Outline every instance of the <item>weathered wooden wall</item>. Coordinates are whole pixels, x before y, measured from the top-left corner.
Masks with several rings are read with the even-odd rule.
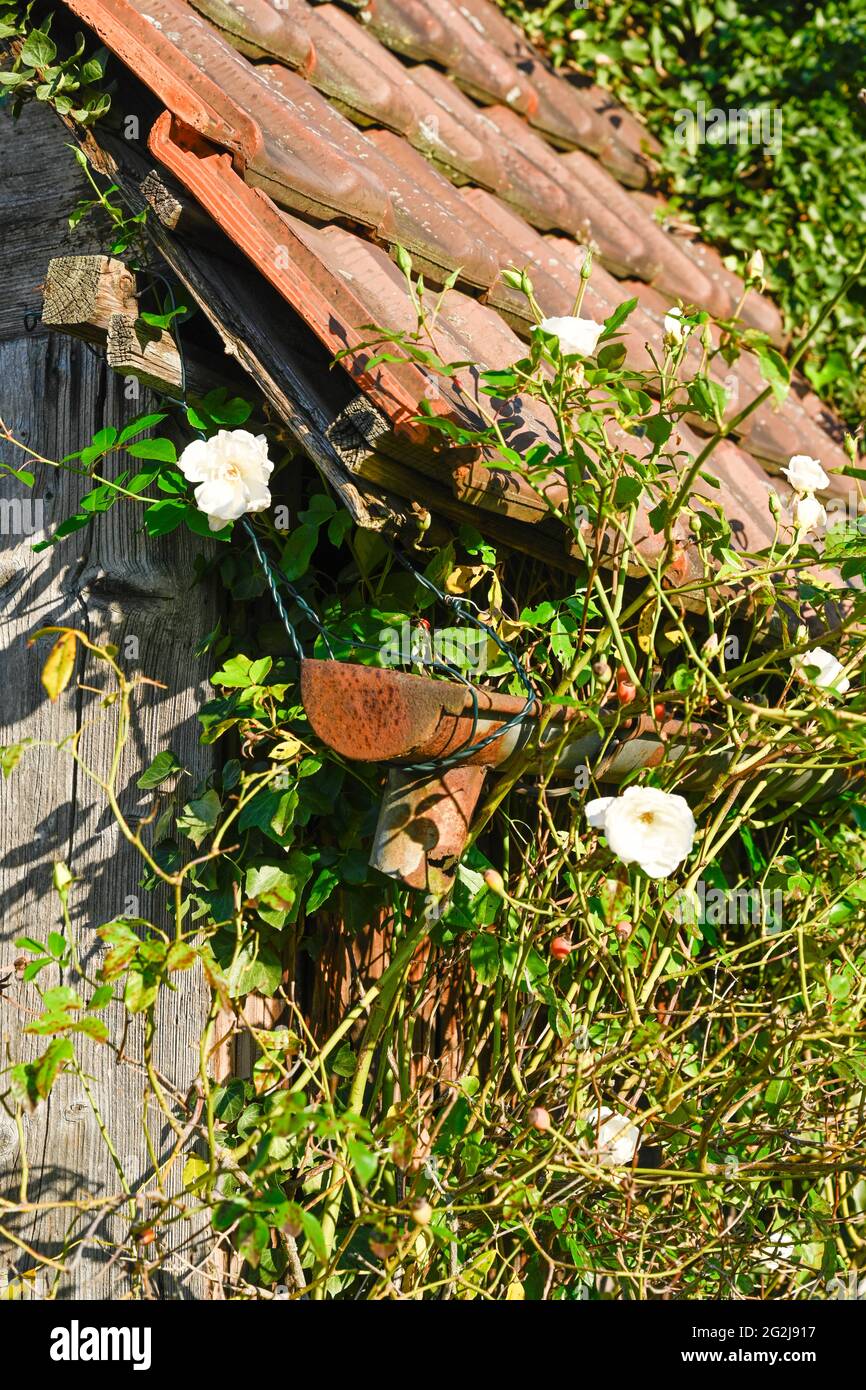
[[[0,483],[0,497],[36,502],[35,511],[4,506],[0,539],[0,718],[3,741],[63,739],[99,713],[97,698],[72,684],[54,706],[48,702],[38,678],[48,647],[27,648],[27,635],[42,624],[69,624],[119,645],[124,662],[165,684],[141,697],[123,768],[121,805],[131,818],[147,812],[152,795],[135,787],[135,777],[159,750],[170,745],[186,766],[204,775],[211,753],[198,745],[195,710],[205,696],[206,662],[193,657],[194,640],[216,623],[215,599],[193,580],[193,557],[203,544],[177,532],[156,544],[143,538],[133,505],[118,507],[56,548],[34,556],[32,546],[48,525],[74,512],[82,483],[74,474],[41,467],[33,494],[12,478]],[[124,385],[86,345],[50,334],[33,321],[49,256],[95,249],[89,232],[70,244],[63,219],[84,188],[61,128],[48,113],[34,107],[15,125],[0,113],[0,286],[0,414],[19,437],[50,458],[61,458],[106,424],[122,425],[144,402],[124,399]],[[45,746],[30,749],[14,774],[0,786],[0,976],[9,978],[0,999],[3,1063],[30,1058],[46,1045],[21,1031],[38,1002],[35,990],[17,982],[15,938],[24,933],[43,940],[58,924],[58,906],[51,887],[53,863],[64,859],[79,881],[72,891],[72,920],[89,968],[99,959],[95,927],[124,911],[147,917],[154,907],[140,886],[141,868],[94,789],[67,755]],[[0,1222],[36,1250],[59,1258],[93,1220],[57,1203],[119,1194],[119,1181],[80,1082],[67,1073],[46,1103],[24,1118],[30,1211],[0,1214]],[[121,1066],[106,1046],[78,1043],[82,1065],[133,1190],[150,1172],[141,1119],[143,1020],[133,1021]],[[198,1072],[197,1043],[207,1002],[201,978],[192,972],[179,976],[178,992],[163,999],[155,1064],[170,1086],[185,1094]],[[126,1223],[110,1217],[92,1235],[71,1279],[60,1277],[60,1296],[122,1297],[130,1286],[124,1261],[111,1263],[108,1242]],[[189,1270],[202,1257],[194,1235],[180,1223],[176,1250],[151,1291],[162,1297],[203,1297],[212,1291],[205,1274]],[[0,1196],[19,1200],[22,1166],[14,1120],[0,1108]],[[33,1269],[35,1261],[23,1248],[0,1238],[0,1283]],[[100,725],[88,741],[89,757],[105,759],[108,725]],[[173,1136],[164,1123],[151,1127],[159,1155],[170,1152]],[[120,1040],[121,1010],[112,1005],[107,1014],[113,1038]],[[76,673],[98,686],[104,679],[96,665]],[[180,1162],[172,1173],[172,1187],[180,1183]],[[20,464],[7,445],[1,456]]]

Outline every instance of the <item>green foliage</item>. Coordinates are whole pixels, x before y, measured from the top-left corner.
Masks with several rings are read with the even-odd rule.
[[[0,69],[0,106],[7,104],[13,115],[17,116],[25,100],[31,98],[51,104],[59,114],[69,117],[84,126],[91,125],[108,111],[111,99],[103,89],[108,54],[104,47],[90,52],[83,33],[76,34],[72,52],[62,54],[50,34],[53,16],[50,12],[40,22],[33,17],[34,3],[14,3],[4,0],[0,7],[0,39],[12,53],[12,62]]]
[[[857,98],[863,79],[866,15],[857,0],[785,3],[774,0],[632,0],[575,10],[570,6],[509,6],[560,61],[573,60],[645,119],[662,146],[662,176],[675,208],[726,254],[740,273],[756,246],[765,254],[767,289],[783,310],[788,330],[796,339],[810,322],[817,305],[842,288],[847,270],[866,246],[866,200],[857,171],[866,166],[866,108]],[[866,326],[866,293],[861,282],[838,305],[814,342],[803,367],[814,388],[856,425],[866,409],[862,367]],[[710,111],[767,109],[781,114],[782,132],[779,146],[707,141],[689,144],[682,136],[686,112],[697,112],[699,101]]]

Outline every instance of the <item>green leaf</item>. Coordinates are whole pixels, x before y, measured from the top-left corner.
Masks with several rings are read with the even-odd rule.
[[[324,1264],[328,1258],[328,1251],[321,1225],[316,1217],[310,1212],[301,1209],[301,1221],[305,1237],[311,1246],[317,1259]]]
[[[72,1043],[67,1038],[58,1038],[53,1041],[34,1065],[34,1082],[39,1098],[46,1099],[59,1072],[65,1063],[73,1059],[74,1051]]]
[[[157,437],[141,440],[127,445],[126,452],[131,456],[135,458],[160,461],[170,463],[177,463],[176,447],[171,440]]]
[[[639,500],[643,491],[643,484],[641,479],[631,476],[625,475],[619,477],[616,483],[614,493],[614,505],[619,510],[624,510],[630,507]]]
[[[616,333],[637,306],[638,300],[634,297],[619,304],[614,311],[604,322],[604,331],[601,337],[602,341]]]
[[[157,412],[137,417],[122,429],[117,441],[118,446],[126,443],[136,435],[157,425],[168,417],[163,413]]]
[[[347,1144],[348,1152],[354,1169],[359,1181],[363,1187],[367,1186],[375,1175],[378,1166],[376,1156],[368,1146],[358,1139],[350,1139]]]
[[[45,945],[26,935],[16,938],[14,943],[16,948],[29,951],[40,956],[44,955],[45,949]]]
[[[186,1191],[193,1191],[209,1171],[209,1166],[206,1160],[195,1154],[189,1154],[185,1161],[182,1174],[182,1183]]]
[[[190,969],[195,963],[197,958],[196,953],[190,944],[184,941],[175,941],[169,948],[166,959],[166,967],[169,971]]]
[[[354,1051],[349,1043],[344,1043],[330,1061],[329,1070],[334,1074],[347,1079],[351,1078],[355,1073],[357,1062]]]
[[[188,311],[186,306],[179,306],[162,313],[155,313],[147,311],[140,312],[139,317],[142,322],[151,327],[162,330],[168,330],[176,317],[186,315]]]
[[[673,429],[673,422],[658,412],[644,421],[644,430],[647,438],[657,447],[661,447],[668,441]]]
[[[227,660],[221,668],[211,676],[211,683],[216,686],[232,688],[246,688],[261,685],[271,670],[272,662],[270,656],[253,661],[243,655],[237,655]]]
[[[292,582],[305,574],[318,539],[318,529],[315,525],[305,524],[295,529],[290,535],[281,553],[280,568],[287,579]]]
[[[626,350],[625,346],[622,342],[609,343],[597,352],[597,363],[599,368],[608,371],[614,371],[619,369],[625,360]]]
[[[156,787],[172,775],[183,770],[182,766],[171,750],[165,750],[156,756],[148,767],[137,780],[136,786],[141,789],[148,790]]]
[[[44,1054],[31,1063],[20,1064],[12,1068],[10,1072],[12,1092],[15,1099],[32,1109],[42,1100],[47,1098],[59,1073],[65,1064],[74,1057],[74,1049],[68,1038],[58,1038],[50,1043]]]
[[[0,769],[4,778],[8,778],[18,764],[24,752],[35,741],[29,738],[20,742],[8,745],[0,745]]]
[[[57,55],[57,47],[46,32],[36,29],[31,31],[25,40],[20,51],[20,57],[22,62],[29,67],[38,68],[44,68],[52,64]]]
[[[788,394],[790,383],[790,370],[785,360],[777,350],[769,345],[755,349],[762,378],[771,386],[776,400],[780,404],[784,402]]]
[[[196,798],[187,803],[177,817],[177,827],[192,840],[197,849],[209,834],[214,830],[222,810],[220,799],[216,791],[210,789],[202,797]]]
[[[268,1227],[262,1217],[255,1213],[248,1213],[240,1219],[237,1231],[238,1251],[252,1268],[257,1268],[262,1254],[268,1243],[269,1237]]]
[[[124,991],[124,1004],[127,1010],[132,1014],[140,1013],[148,1009],[155,1000],[158,992],[158,981],[150,976],[136,970],[130,970]]]
[[[327,901],[340,881],[340,877],[336,870],[330,867],[324,867],[319,870],[314,881],[307,899],[305,911],[309,914],[314,913]]]
[[[156,502],[146,508],[143,516],[146,531],[150,536],[157,537],[169,533],[177,528],[184,520],[189,509],[185,502],[172,499],[167,499]]]
[[[482,932],[477,935],[473,941],[470,950],[470,961],[480,984],[488,984],[493,982],[498,976],[500,969],[500,956],[499,945],[496,937],[493,933]]]

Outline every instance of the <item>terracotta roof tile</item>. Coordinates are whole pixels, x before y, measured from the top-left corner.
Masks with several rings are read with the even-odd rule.
[[[538,401],[482,401],[478,368],[506,366],[524,353],[533,311],[499,274],[509,264],[528,270],[542,314],[571,313],[587,243],[598,249],[582,312],[601,321],[629,296],[640,301],[622,329],[628,364],[652,371],[651,351],[661,357],[664,313],[675,299],[725,317],[743,296],[743,281],[727,269],[718,253],[673,225],[658,194],[630,191],[645,183],[653,144],[643,127],[585,79],[557,74],[489,0],[366,0],[352,15],[331,3],[313,7],[304,0],[193,0],[195,11],[181,0],[65,0],[168,108],[152,132],[150,146],[332,353],[348,349],[342,365],[391,423],[429,451],[431,476],[447,479],[450,467],[438,436],[414,420],[423,397],[433,411],[478,428],[491,409],[517,447],[542,439],[558,450],[552,418]],[[829,469],[844,466],[837,422],[799,377],[781,409],[767,401],[742,426],[739,443],[719,444],[709,466],[721,486],[704,489],[734,524],[735,543],[758,549],[771,538],[765,498],[772,484],[758,457],[774,472],[795,452],[813,453]],[[402,245],[434,286],[456,271],[460,285],[443,295],[433,335],[435,350],[446,363],[463,363],[454,380],[438,380],[422,363],[382,363],[370,369],[369,325],[410,333],[417,319],[393,254]],[[547,510],[520,476],[485,467],[484,454],[471,466],[452,450],[457,494],[548,528]],[[713,374],[733,390],[729,416],[765,387],[754,358],[743,357],[729,369],[716,365]],[[744,320],[782,342],[781,316],[769,300],[750,292],[742,305]],[[702,436],[684,424],[677,428],[684,461],[702,448]],[[620,445],[640,458],[647,441],[621,432]],[[644,515],[644,552],[659,550]],[[693,368],[701,361],[696,339],[688,349]],[[550,497],[564,485],[553,476]]]
[[[487,41],[450,0],[437,0],[435,6],[420,0],[366,0],[360,17],[385,45],[412,59],[433,61],[447,70],[466,92],[484,102],[504,102],[524,115],[537,110],[538,98],[530,82],[496,47]]]
[[[480,110],[442,74],[427,65],[412,70],[413,79],[438,106],[467,129],[480,145],[496,151],[495,182],[477,181],[492,191],[496,192],[520,210],[533,224],[547,229],[563,226],[572,221],[582,232],[588,227],[585,217],[576,222],[573,210],[569,211],[567,195],[561,183],[547,174],[519,148],[502,141],[500,133],[490,120],[488,112]],[[528,127],[519,122],[528,136],[534,138]]]
[[[604,202],[598,200],[582,181],[573,174],[569,160],[590,158],[579,152],[561,156],[514,113],[502,107],[493,107],[487,113],[505,147],[506,157],[516,150],[528,165],[561,190],[564,207],[555,219],[545,224],[532,216],[528,219],[544,230],[564,230],[581,239],[590,238],[597,244],[603,262],[615,273],[636,275],[651,280],[661,268],[658,258],[649,249],[641,236]],[[511,202],[517,202],[506,190],[503,195]]]
[[[191,6],[209,21],[210,25],[246,56],[256,59],[267,57],[276,58],[308,74],[313,67],[315,58],[313,40],[305,21],[307,7],[295,0],[280,0],[279,8],[265,0],[243,0],[243,4],[232,0],[190,0]]]
[[[524,72],[539,95],[538,109],[529,115],[530,122],[557,145],[584,149],[594,154],[625,183],[640,188],[646,183],[649,171],[640,146],[650,149],[657,142],[608,97],[601,104],[598,100],[598,89],[581,89],[554,72],[551,66],[489,0],[459,0],[461,10],[479,30]],[[623,133],[617,131],[617,118]]]
[[[368,179],[384,190],[388,207],[375,229],[377,236],[388,245],[401,244],[440,277],[459,269],[462,280],[477,287],[489,288],[497,278],[499,268],[495,256],[448,208],[452,186],[431,168],[429,177],[442,187],[438,196],[404,173],[400,166],[382,155],[378,146],[336,111],[320,93],[298,75],[270,64],[257,69],[289,105],[305,130],[303,152],[312,158],[315,150],[329,145],[338,150],[350,167],[360,167]],[[354,217],[351,207],[346,211],[352,220],[364,221]],[[414,154],[408,145],[403,146],[409,155]]]
[[[753,290],[746,292],[742,278],[727,268],[718,250],[703,243],[698,238],[683,231],[667,213],[667,202],[660,194],[644,191],[635,191],[631,195],[636,204],[670,235],[675,236],[677,244],[686,255],[693,259],[705,274],[723,288],[733,306],[742,303],[740,314],[746,324],[765,333],[776,346],[783,346],[785,339],[781,313],[771,300]]]
[[[559,156],[588,196],[597,200],[610,210],[639,237],[648,260],[656,266],[655,273],[646,273],[635,266],[631,268],[631,273],[650,282],[673,301],[678,299],[705,309],[721,317],[733,308],[728,295],[720,290],[682,251],[674,238],[667,236],[657,224],[637,207],[633,198],[608,172],[581,151]]]

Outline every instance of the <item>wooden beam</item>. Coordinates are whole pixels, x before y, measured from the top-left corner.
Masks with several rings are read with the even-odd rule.
[[[368,452],[358,459],[353,470],[357,476],[405,498],[422,500],[423,506],[436,515],[483,532],[490,539],[513,550],[524,553],[566,572],[580,572],[584,565],[579,557],[568,553],[565,542],[565,532],[552,531],[539,524],[529,525],[497,511],[484,511],[480,516],[477,500],[472,506],[454,497],[452,489],[436,479],[414,472],[403,464],[381,453]]]
[[[50,327],[101,346],[106,344],[112,314],[138,315],[135,275],[123,262],[105,255],[56,257],[49,262],[43,293],[43,322]]]
[[[108,365],[120,375],[136,378],[144,386],[170,397],[180,397],[186,388],[186,394],[202,397],[219,387],[237,391],[238,383],[219,371],[216,362],[212,365],[202,362],[199,352],[195,356],[185,353],[183,361],[174,338],[167,330],[155,328],[128,314],[116,313],[110,317],[106,347]]]
[[[165,230],[206,245],[214,242],[214,223],[172,178],[163,171],[152,169],[140,183],[140,190],[150,210]]]

